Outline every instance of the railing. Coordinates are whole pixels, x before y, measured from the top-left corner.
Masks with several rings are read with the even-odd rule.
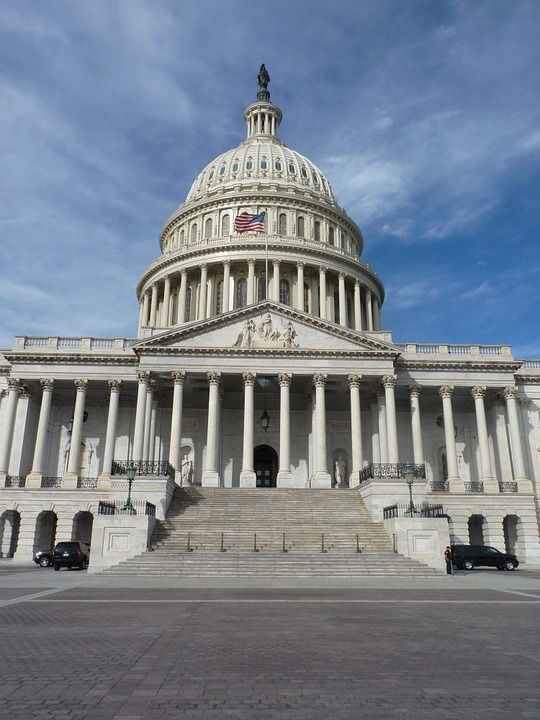
[[[432,492],[450,492],[450,485],[448,479],[443,481],[433,481],[430,483]]]
[[[123,501],[114,500],[116,501],[99,501],[98,508],[98,515],[111,515],[122,514],[129,511],[123,511],[125,504]],[[142,515],[146,515],[150,517],[155,517],[156,507],[154,504],[142,500],[136,501],[131,500],[131,504],[135,509],[137,514]]]
[[[518,493],[518,483],[515,481],[503,481],[498,483],[499,487],[499,492],[504,493]]]
[[[382,552],[388,552],[386,544],[371,541],[360,533],[326,532],[301,533],[289,532],[228,532],[186,531],[185,536],[185,542],[184,551],[188,553],[199,551],[211,551],[225,553],[229,551],[250,551],[254,553],[275,552],[287,553],[302,552],[336,553],[351,552],[357,553]],[[151,544],[154,548],[162,546],[164,540],[157,540]],[[177,542],[179,537],[175,536]]]
[[[523,363],[523,368],[534,369],[540,369],[540,360],[536,359],[528,359],[530,360],[525,360]]]
[[[465,481],[464,486],[465,492],[476,493],[484,493],[484,483],[480,481]]]
[[[90,489],[95,489],[98,484],[98,477],[79,477],[77,481],[77,488]]]
[[[403,353],[424,354],[430,355],[434,354],[449,355],[490,355],[494,356],[505,355],[511,356],[511,350],[510,346],[489,345],[462,345],[438,344],[403,343],[396,344]],[[538,367],[540,367],[540,361],[535,361],[539,363]],[[534,361],[525,361],[528,362],[536,362]]]
[[[16,476],[6,475],[5,487],[20,488],[24,488],[26,484],[26,476]]]
[[[168,461],[153,462],[147,461],[133,462],[135,469],[135,475],[140,476],[166,476],[174,479],[174,468],[170,465]],[[114,461],[112,465],[112,475],[127,475],[128,461]]]
[[[60,488],[62,485],[62,477],[57,477],[59,476],[54,477],[42,477],[41,484],[41,488]]]
[[[125,350],[130,348],[134,340],[125,338],[92,338],[70,337],[47,337],[17,336],[16,341],[16,347],[33,348],[70,349],[76,349],[99,350],[105,349],[116,350]]]
[[[446,517],[443,505],[441,504],[430,504],[425,502],[415,507],[414,517],[420,517],[429,518]],[[407,516],[410,512],[410,504],[406,503],[401,503],[383,508],[383,519],[388,519]]]
[[[405,463],[385,464],[372,463],[361,470],[359,476],[359,482],[361,483],[369,479],[404,479],[404,475]],[[418,464],[414,465],[410,464],[415,479],[425,479],[426,475],[425,468],[425,464]]]

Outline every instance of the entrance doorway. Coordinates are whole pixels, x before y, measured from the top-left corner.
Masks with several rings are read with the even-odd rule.
[[[278,457],[276,451],[268,445],[260,445],[254,448],[254,468],[256,476],[256,487],[266,488],[276,487],[276,482],[278,467]]]

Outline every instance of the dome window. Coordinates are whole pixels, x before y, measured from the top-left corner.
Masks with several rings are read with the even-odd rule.
[[[205,239],[209,239],[212,237],[213,227],[212,219],[208,218],[205,223],[205,227],[204,234]]]
[[[285,305],[290,305],[290,290],[289,281],[286,279],[281,279],[280,281],[279,296],[279,302]]]
[[[283,171],[282,170],[282,165],[280,161],[275,161],[275,170],[279,172]]]
[[[330,227],[328,233],[328,240],[329,244],[333,246],[335,243],[335,235],[334,228],[332,227]]]
[[[212,170],[209,175],[208,180],[209,181],[211,181],[213,179],[214,175],[214,170]]]
[[[262,170],[267,170],[268,168],[268,164],[266,160],[264,158],[261,162],[260,166]]]
[[[293,163],[289,163],[288,168],[289,168],[289,172],[293,175],[297,174],[296,173],[296,169]]]
[[[224,175],[226,170],[226,166],[222,166],[220,169],[220,173],[219,171],[220,176],[222,176]]]
[[[238,282],[237,287],[237,308],[241,308],[247,306],[247,281],[245,278],[241,278]]]
[[[297,235],[300,237],[305,237],[305,221],[303,216],[299,216],[298,218],[297,225]]]
[[[314,223],[314,237],[315,241],[320,241],[320,231],[321,227],[320,225],[320,221],[316,220]]]
[[[279,226],[278,230],[279,234],[283,236],[287,235],[287,217],[285,213],[281,213],[279,216]]]
[[[303,178],[307,179],[308,177],[307,171],[305,167],[302,167],[301,170],[301,174]]]
[[[251,159],[249,159],[246,163],[246,169],[248,170],[252,170],[253,168],[253,163]]]
[[[239,166],[239,164],[236,160],[232,166],[232,172],[234,173],[238,172]]]
[[[230,235],[230,216],[228,215],[224,215],[222,221],[222,236],[226,236]]]
[[[319,183],[319,179],[316,173],[312,173],[312,178],[315,185],[318,185]]]

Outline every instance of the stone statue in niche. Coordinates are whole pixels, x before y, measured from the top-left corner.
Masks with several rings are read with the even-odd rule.
[[[341,453],[335,461],[334,472],[334,476],[336,487],[341,487],[345,486],[346,482],[346,463]]]
[[[187,454],[185,454],[182,461],[181,468],[181,476],[182,486],[187,486],[191,484],[193,479],[193,463],[189,459]]]

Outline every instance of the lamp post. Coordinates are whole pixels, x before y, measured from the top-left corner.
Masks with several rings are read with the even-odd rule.
[[[411,517],[417,513],[416,509],[413,502],[412,488],[414,480],[414,471],[413,467],[411,463],[407,462],[404,467],[403,475],[409,489],[409,505],[407,509],[404,514]]]
[[[126,472],[128,484],[128,494],[126,502],[121,509],[121,513],[122,512],[133,515],[137,514],[135,507],[133,505],[131,498],[131,490],[134,479],[136,467],[131,459],[126,466]]]

